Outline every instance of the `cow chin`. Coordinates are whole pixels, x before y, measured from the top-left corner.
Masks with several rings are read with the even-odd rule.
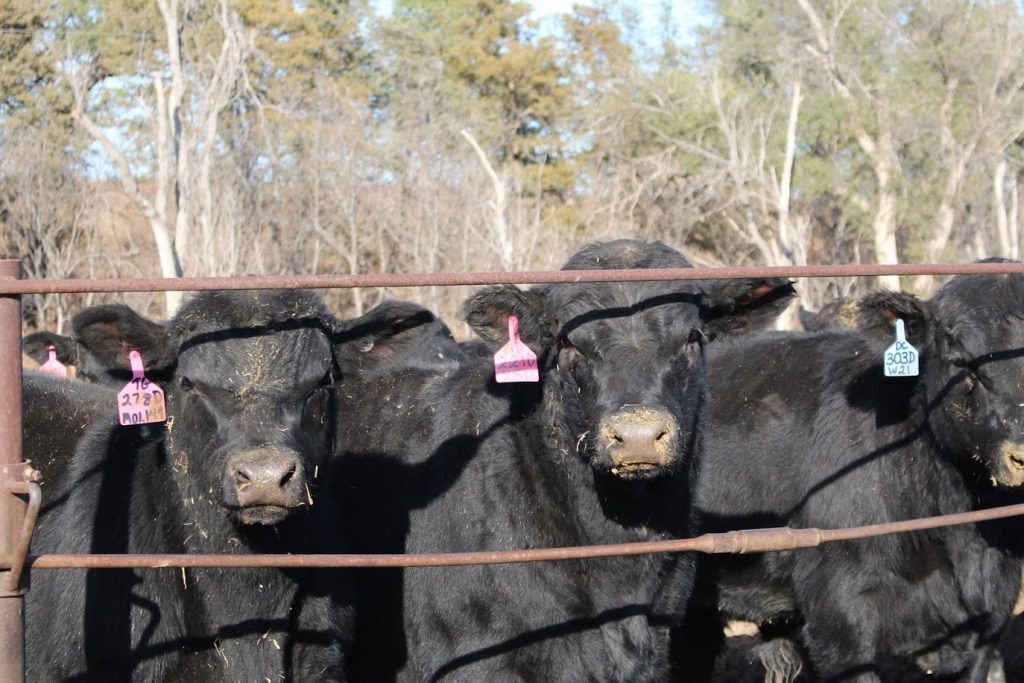
[[[237,521],[244,525],[259,525],[272,526],[282,523],[294,514],[298,508],[279,505],[251,505],[235,509],[234,515]]]
[[[627,480],[631,480],[654,479],[668,472],[671,468],[664,465],[645,462],[624,462],[622,463],[614,464],[609,468],[609,472],[614,476],[620,479]]]
[[[673,474],[676,470],[677,458],[663,458],[620,459],[612,458],[601,463],[597,468],[605,474],[620,480],[636,481],[641,480],[650,480]]]

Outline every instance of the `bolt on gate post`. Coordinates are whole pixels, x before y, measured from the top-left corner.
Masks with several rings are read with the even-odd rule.
[[[10,556],[14,549],[25,507],[20,500],[7,489],[7,483],[21,480],[22,443],[21,420],[22,415],[21,360],[21,296],[14,294],[2,294],[0,298],[0,556]],[[0,569],[0,680],[5,683],[24,680],[24,597],[15,586],[8,586],[9,569]],[[0,280],[21,279],[21,260],[0,259]]]

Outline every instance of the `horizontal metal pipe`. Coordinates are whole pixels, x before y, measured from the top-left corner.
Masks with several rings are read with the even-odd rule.
[[[1024,515],[1024,504],[1013,505],[942,516],[916,519],[857,527],[826,530],[822,531],[822,542],[856,540],[894,533],[905,533],[961,524],[976,523],[1016,516]]]
[[[368,274],[358,275],[301,275],[218,277],[88,279],[18,280],[0,281],[0,294],[171,291],[298,288],[323,289],[365,287],[391,287],[629,281],[687,280],[758,278],[847,277],[893,275],[931,275],[1024,273],[1024,263],[971,263],[967,264],[873,264],[644,269],[556,271]]]
[[[860,527],[834,530],[780,528],[758,529],[706,534],[695,538],[636,543],[522,550],[431,554],[385,555],[287,555],[227,554],[215,555],[159,554],[123,555],[50,554],[30,556],[28,562],[32,569],[69,568],[264,567],[345,568],[372,567],[431,567],[513,563],[594,558],[685,551],[741,554],[813,547],[822,543],[856,539],[986,521],[1024,515],[1024,503],[984,510]],[[10,557],[0,558],[0,567],[9,566]]]

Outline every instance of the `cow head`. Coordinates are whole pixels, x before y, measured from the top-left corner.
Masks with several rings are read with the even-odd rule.
[[[465,356],[465,352],[455,341],[448,327],[429,310],[415,303],[393,300],[383,302],[361,316],[351,319],[334,321],[334,351],[336,360],[343,377],[357,375],[365,379],[378,374],[391,372],[398,368],[416,368],[442,371],[456,366]]]
[[[312,503],[317,490],[316,474],[330,452],[333,437],[332,348],[324,323],[327,316],[318,295],[299,291],[266,291],[262,292],[203,292],[186,302],[173,319],[162,325],[145,319],[123,306],[97,306],[84,311],[74,318],[75,335],[80,344],[108,372],[130,376],[128,351],[138,348],[145,363],[147,376],[162,383],[167,396],[169,422],[167,438],[168,456],[190,504],[221,509],[238,525],[277,525]]]
[[[523,290],[510,286],[488,287],[477,292],[463,305],[467,323],[495,349],[507,342],[507,320],[513,314],[519,318],[521,339],[538,354],[544,396],[554,423],[571,451],[576,452],[600,475],[626,479],[651,478],[678,470],[695,451],[705,387],[704,345],[726,334],[766,326],[788,303],[794,291],[787,280],[765,279],[707,283],[677,281],[552,284]],[[588,245],[570,258],[563,270],[635,268],[684,268],[690,265],[680,253],[663,244],[628,239]]]
[[[22,347],[25,354],[41,365],[49,359],[48,351],[50,346],[54,346],[57,356],[57,360],[66,365],[78,365],[78,351],[75,341],[69,337],[46,331],[41,331],[27,335],[23,338]]]
[[[941,366],[938,373],[948,394],[942,398],[941,412],[936,421],[943,441],[981,461],[994,483],[1006,486],[1024,486],[1024,274],[957,276],[939,290],[930,302],[935,321],[935,350]]]
[[[893,340],[893,326],[897,318],[905,319],[908,340],[916,346],[921,356],[921,377],[916,381],[923,383],[928,423],[939,447],[955,459],[982,466],[985,476],[1000,486],[1024,486],[1024,275],[962,275],[953,278],[927,302],[906,294],[880,293],[863,299],[861,328],[878,338],[878,348]]]
[[[51,345],[55,347],[57,358],[62,364],[75,366],[75,378],[83,381],[120,388],[132,378],[131,370],[126,366],[109,367],[95,357],[75,338],[45,331],[28,334],[23,341],[23,350],[31,358],[41,364],[48,360],[48,350]],[[147,334],[157,334],[160,324],[136,316],[138,328],[149,328]],[[118,304],[101,307],[109,313],[116,310],[128,315],[135,315],[129,307]]]

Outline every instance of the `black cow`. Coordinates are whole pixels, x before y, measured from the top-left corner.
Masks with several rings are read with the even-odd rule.
[[[121,305],[88,308],[74,318],[74,337],[107,372],[129,376],[128,350],[140,350],[149,378],[163,381],[169,416],[167,424],[120,427],[112,417],[87,429],[61,480],[67,484],[45,490],[47,506],[33,542],[33,552],[154,553],[292,553],[331,550],[338,533],[323,486],[335,432],[334,367],[328,315],[316,294],[297,292],[209,292],[196,295],[165,325],[145,320]],[[27,606],[27,680],[342,680],[350,617],[343,574],[269,569],[34,571]],[[40,411],[28,404],[26,414]]]
[[[91,353],[89,347],[73,336],[69,337],[46,331],[42,331],[29,334],[23,338],[23,352],[41,365],[48,360],[48,348],[54,346],[57,358],[62,364],[75,366],[75,378],[88,382],[114,387],[120,389],[133,377],[129,367],[122,363],[112,366]],[[164,323],[149,320],[137,316],[131,308],[122,304],[109,304],[104,307],[110,316],[117,315],[134,318],[136,327],[140,328],[137,334],[161,336]]]
[[[353,421],[342,445],[340,496],[356,548],[364,552],[472,551],[639,541],[686,536],[689,531],[689,477],[699,453],[702,407],[705,399],[704,342],[773,317],[793,293],[786,280],[757,280],[714,284],[686,282],[555,284],[524,290],[509,286],[483,288],[468,299],[463,309],[470,326],[496,350],[508,340],[508,317],[518,316],[522,338],[538,355],[540,383],[496,384],[492,360],[471,347],[450,362],[345,380],[339,387],[341,413]],[[357,639],[353,652],[353,679],[454,680],[639,681],[664,678],[668,624],[681,615],[691,584],[694,561],[687,555],[676,555],[442,569],[377,570],[358,573]],[[664,244],[622,240],[585,247],[567,262],[565,269],[688,267],[686,259]]]
[[[32,466],[40,470],[48,487],[64,486],[55,483],[67,470],[77,442],[91,425],[101,419],[112,420],[117,413],[117,391],[109,387],[61,378],[35,371],[24,371],[22,380],[23,402],[24,406],[22,432],[24,457],[31,461]]]
[[[712,405],[695,498],[704,531],[780,526],[835,528],[968,511],[989,496],[991,487],[1020,487],[1024,479],[1024,276],[956,276],[929,301],[891,292],[870,295],[861,302],[859,330],[843,332],[771,334],[717,346],[709,355]],[[994,545],[987,528],[961,526],[826,545],[813,549],[733,557],[717,556],[701,562],[710,582],[695,592],[695,600],[717,593],[717,607],[727,616],[755,621],[769,634],[797,628],[812,671],[823,680],[909,680],[923,672],[977,682],[1000,673],[993,646],[1010,615],[1021,582],[1017,562]],[[894,340],[895,319],[905,320],[909,339],[921,353],[919,377],[884,377],[883,352]],[[692,633],[678,633],[681,649],[696,650]]]

